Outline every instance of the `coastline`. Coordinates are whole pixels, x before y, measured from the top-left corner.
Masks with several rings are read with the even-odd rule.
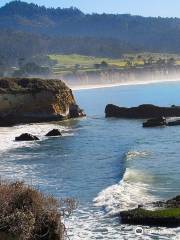
[[[160,83],[162,82],[163,83],[180,82],[180,77],[177,79],[166,79],[156,80],[140,81],[132,82],[132,81],[116,83],[110,84],[111,83],[105,84],[89,84],[85,85],[73,86],[70,85],[70,88],[74,91],[88,90],[95,89],[110,88],[124,86],[129,86],[140,85],[144,85]]]

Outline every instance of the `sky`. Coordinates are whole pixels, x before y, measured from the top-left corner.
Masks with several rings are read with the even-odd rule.
[[[121,13],[119,14],[129,13],[134,15],[151,16],[174,17],[180,17],[180,0],[23,0],[26,2],[31,2],[35,3],[39,5],[44,5],[47,7],[69,7],[73,6],[78,8],[84,12],[87,13]],[[2,6],[6,3],[10,1],[8,0],[0,0],[0,6]]]

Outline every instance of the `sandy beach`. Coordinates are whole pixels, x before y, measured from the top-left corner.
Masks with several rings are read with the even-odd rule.
[[[93,84],[91,85],[92,84],[83,85],[71,86],[70,84],[70,88],[74,91],[86,90],[91,89],[108,88],[123,86],[136,85],[143,85],[159,83],[167,83],[176,82],[180,81],[180,77],[177,79],[167,79],[155,80],[139,81],[134,82],[136,81],[131,82],[133,81],[122,82],[110,84],[111,83],[105,84]]]

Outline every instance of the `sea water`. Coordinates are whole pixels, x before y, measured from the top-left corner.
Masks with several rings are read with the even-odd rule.
[[[180,126],[170,127],[161,127],[146,129],[142,128],[142,120],[132,120],[105,118],[104,110],[107,103],[112,103],[121,106],[135,106],[146,103],[156,104],[161,106],[180,105],[180,82],[130,86],[74,91],[77,102],[87,113],[87,118],[64,121],[59,123],[31,124],[4,128],[0,128],[0,174],[2,179],[22,180],[29,184],[35,185],[39,189],[48,194],[52,194],[58,198],[73,197],[78,203],[78,208],[70,218],[65,220],[69,238],[73,240],[110,239],[114,240],[129,239],[180,239],[180,228],[173,229],[144,227],[144,236],[136,236],[135,231],[136,227],[129,225],[121,225],[117,215],[120,211],[136,207],[140,204],[147,204],[154,201],[173,197],[180,194]],[[35,134],[41,139],[37,142],[25,143],[14,142],[14,138],[24,132]],[[52,128],[59,128],[64,136],[49,138],[44,136]]]

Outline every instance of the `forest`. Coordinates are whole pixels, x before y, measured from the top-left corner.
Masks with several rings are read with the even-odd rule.
[[[90,56],[103,57],[120,58],[122,54],[127,53],[149,52],[168,53],[180,53],[180,19],[176,18],[160,18],[134,16],[127,14],[85,14],[78,9],[73,7],[65,9],[63,8],[46,8],[46,7],[19,1],[13,1],[0,8],[0,29],[1,33],[0,42],[0,66],[4,65],[16,65],[20,58],[31,57],[36,54],[40,55],[51,54],[77,54]]]

